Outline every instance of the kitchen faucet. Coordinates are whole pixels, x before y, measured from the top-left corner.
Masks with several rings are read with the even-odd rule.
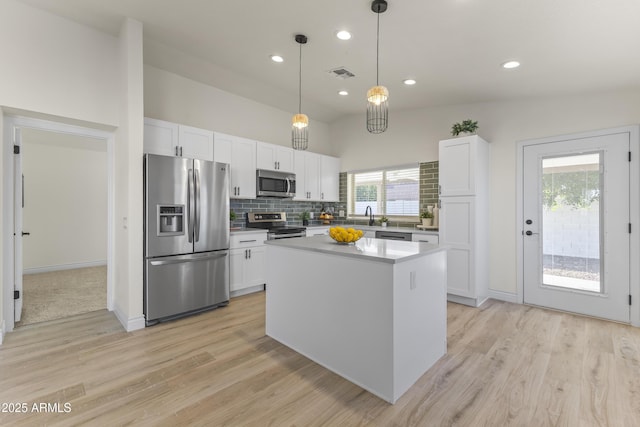
[[[365,211],[364,215],[366,216],[368,212],[369,214],[369,226],[373,226],[375,221],[373,211],[371,207],[371,206],[368,205],[365,210]]]

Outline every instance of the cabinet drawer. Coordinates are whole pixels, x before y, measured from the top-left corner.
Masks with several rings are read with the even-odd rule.
[[[234,249],[239,248],[255,246],[260,246],[264,245],[264,241],[267,240],[267,235],[266,231],[264,232],[244,232],[230,235],[230,248]]]
[[[437,235],[430,235],[417,233],[413,233],[412,236],[412,240],[416,242],[424,242],[434,244],[438,244],[439,242],[439,236]]]

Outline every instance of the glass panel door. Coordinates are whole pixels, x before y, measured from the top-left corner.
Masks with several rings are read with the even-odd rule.
[[[604,289],[600,273],[602,257],[601,248],[601,193],[602,183],[601,164],[602,152],[594,153],[542,158],[542,217],[543,281],[545,285],[602,293]]]
[[[523,250],[523,290],[525,303],[625,322],[629,322],[630,311],[628,302],[630,265],[629,202],[629,133],[620,133],[594,137],[570,139],[560,137],[555,141],[523,146],[523,209],[522,228]]]

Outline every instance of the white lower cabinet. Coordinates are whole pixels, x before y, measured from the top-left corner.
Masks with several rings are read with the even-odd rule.
[[[249,293],[263,290],[266,282],[266,247],[264,242],[267,238],[266,230],[257,232],[244,232],[231,235],[230,243],[230,290],[231,298]]]
[[[324,235],[328,235],[330,226],[325,226],[327,227],[322,226],[324,227],[307,227],[306,231],[306,235],[307,237],[311,236]]]
[[[422,242],[434,244],[438,244],[439,242],[439,236],[437,235],[430,234],[412,233],[412,241],[417,242]]]

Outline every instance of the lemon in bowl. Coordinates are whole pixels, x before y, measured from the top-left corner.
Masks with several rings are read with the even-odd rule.
[[[364,234],[362,230],[357,230],[350,227],[346,228],[339,226],[329,228],[329,236],[338,243],[345,244],[353,243],[360,239]]]

